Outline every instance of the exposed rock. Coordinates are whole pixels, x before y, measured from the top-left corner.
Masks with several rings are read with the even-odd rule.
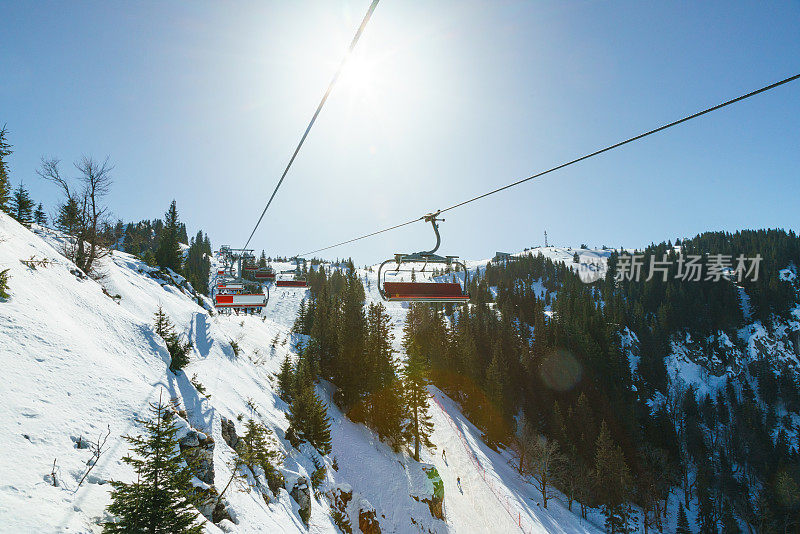
[[[308,478],[304,477],[300,477],[290,492],[291,497],[296,501],[300,508],[300,516],[307,525],[310,517],[311,499],[311,492]]]
[[[238,521],[233,514],[232,514],[227,502],[225,499],[222,499],[217,502],[212,515],[212,521],[217,524],[218,524],[224,521],[228,521],[236,524]]]
[[[353,493],[348,484],[334,488],[329,495],[331,503],[332,518],[337,527],[345,534],[352,534],[352,526],[348,514],[348,503],[353,499]]]
[[[239,440],[233,421],[229,420],[224,417],[221,417],[221,432],[224,440],[231,448],[235,450]]]
[[[197,478],[208,484],[213,485],[214,481],[214,475],[213,452],[214,446],[213,441],[208,445],[204,446],[198,443],[198,446],[190,447],[181,445],[181,450],[187,463]]]
[[[381,534],[380,522],[377,519],[375,510],[365,510],[363,509],[359,511],[359,528],[363,534]]]
[[[444,520],[443,505],[443,498],[432,498],[430,499],[422,499],[422,502],[425,502],[429,507],[431,515],[437,519]]]
[[[199,439],[198,432],[194,430],[190,430],[180,441],[180,447],[198,447],[200,442],[199,443]]]

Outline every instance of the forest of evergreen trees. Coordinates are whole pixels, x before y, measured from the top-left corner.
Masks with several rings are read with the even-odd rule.
[[[311,337],[298,365],[308,366],[310,375],[328,379],[338,387],[335,399],[352,420],[364,422],[389,443],[414,449],[429,435],[424,396],[416,399],[428,379],[458,401],[492,447],[513,447],[520,459],[520,471],[533,476],[545,494],[548,485],[559,489],[571,504],[603,508],[609,532],[626,532],[635,522],[647,529],[663,529],[668,492],[679,489],[689,507],[696,507],[697,525],[685,525],[688,532],[739,532],[736,516],[758,532],[783,532],[800,528],[800,464],[792,419],[800,414],[797,370],[777,364],[766,355],[730,378],[725,389],[712,396],[670,380],[665,363],[673,342],[691,335],[703,356],[729,357],[715,341],[724,334],[734,341],[745,321],[762,320],[768,328],[789,318],[790,304],[797,301],[798,283],[778,279],[778,270],[800,263],[800,240],[791,232],[770,230],[704,234],[681,242],[685,253],[763,256],[759,280],[682,282],[670,277],[617,282],[612,274],[619,255],[611,255],[609,276],[593,284],[584,284],[565,264],[530,254],[499,265],[489,265],[470,282],[471,306],[413,304],[409,311],[402,341],[408,359],[401,366],[392,354],[388,320],[378,304],[365,307],[362,281],[354,273],[353,266],[327,274],[324,269],[307,273],[313,298],[300,311],[295,330]],[[663,242],[640,251],[647,257],[675,256],[673,244]],[[750,296],[751,317],[745,317],[739,302],[739,283]],[[638,340],[633,350],[624,342],[628,332]],[[632,370],[628,351],[634,350],[635,365]],[[643,511],[634,515],[631,502]]]

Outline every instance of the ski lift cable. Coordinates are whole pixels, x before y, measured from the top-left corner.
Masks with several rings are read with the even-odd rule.
[[[695,113],[614,144],[556,166],[523,179],[511,183],[434,212],[435,215],[447,212],[505,190],[601,154],[691,120],[788,83],[800,78],[799,73],[779,81]],[[417,222],[427,220],[425,215],[415,219],[321,248],[300,254],[299,256],[304,257],[333,248],[378,235]]]
[[[246,249],[263,219],[266,213],[274,199],[306,139],[338,79],[342,71],[344,66],[351,55],[361,36],[377,5],[380,0],[373,0],[361,22],[361,23],[350,44],[347,52],[340,63],[313,115],[293,153],[277,184],[243,248]]]

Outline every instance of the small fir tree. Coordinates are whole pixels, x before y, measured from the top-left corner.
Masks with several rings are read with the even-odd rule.
[[[159,245],[155,255],[158,265],[163,269],[169,268],[177,273],[181,273],[183,260],[180,242],[182,231],[182,227],[180,223],[175,200],[174,199],[165,215],[164,226],[159,237]]]
[[[164,311],[161,305],[159,305],[154,315],[154,330],[165,341],[169,353],[171,357],[170,368],[175,373],[184,368],[189,362],[189,356],[193,346],[191,342],[182,342],[179,335],[175,331],[174,325]]]
[[[676,534],[692,534],[683,504],[684,503],[679,503],[679,507],[677,523]]]
[[[290,411],[287,417],[290,423],[290,427],[297,438],[308,442],[324,455],[331,452],[330,421],[327,415],[327,407],[316,394],[311,385],[298,392],[291,406]]]
[[[287,403],[291,403],[294,378],[293,376],[294,370],[289,356],[287,355],[282,362],[280,371],[277,376],[278,382],[278,389],[279,397]]]
[[[44,210],[42,203],[39,203],[34,213],[34,220],[37,225],[43,226],[47,226],[47,216]]]
[[[178,446],[177,428],[171,413],[159,398],[158,404],[150,403],[153,419],[137,421],[145,427],[145,436],[124,437],[131,445],[135,456],[129,455],[122,459],[138,473],[136,483],[111,482],[113,489],[111,495],[112,501],[107,510],[116,520],[104,525],[104,533],[166,533],[199,534],[203,532],[203,527],[197,523],[198,513],[194,507],[195,501],[190,484],[193,475],[181,457]]]
[[[11,146],[6,139],[7,129],[5,125],[0,130],[0,210],[9,212],[9,201],[11,189],[8,161],[8,156],[12,154]]]
[[[0,272],[0,298],[6,299],[10,297],[8,293],[8,277],[9,269],[5,269]]]
[[[30,196],[28,191],[21,182],[18,187],[14,190],[11,200],[10,213],[12,217],[22,224],[29,226],[33,221],[33,215],[34,203]]]

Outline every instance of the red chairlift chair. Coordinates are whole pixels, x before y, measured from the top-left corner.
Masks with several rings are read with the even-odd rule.
[[[395,254],[395,258],[384,261],[380,266],[378,272],[378,289],[381,296],[385,301],[444,303],[465,303],[469,301],[470,297],[466,290],[468,283],[468,272],[464,263],[456,260],[457,256],[440,256],[435,254],[441,243],[437,222],[445,219],[437,219],[438,212],[425,215],[424,220],[432,224],[436,237],[436,245],[432,250],[410,254]],[[423,263],[423,268],[418,272],[424,272],[426,267],[430,264],[442,264],[449,266],[461,267],[464,271],[464,286],[456,282],[386,282],[384,268],[387,264],[393,262],[397,265],[393,272],[408,271],[410,269],[401,269],[402,264]]]
[[[281,271],[281,274],[292,274],[294,275],[293,279],[278,279],[276,282],[276,287],[287,287],[308,288],[308,283],[302,276],[302,272],[300,268],[301,263],[305,263],[305,259],[296,257],[292,259],[295,263],[296,266],[294,270]]]

